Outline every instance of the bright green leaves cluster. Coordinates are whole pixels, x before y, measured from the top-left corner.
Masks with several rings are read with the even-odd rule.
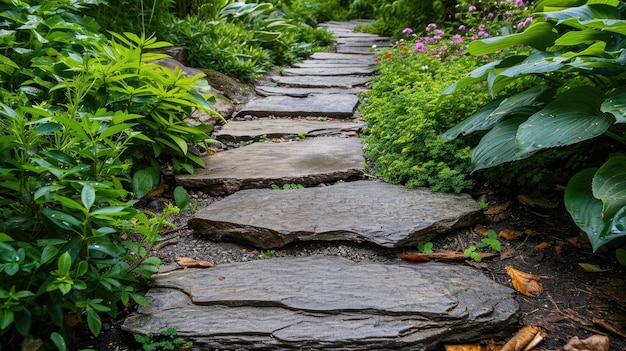
[[[440,134],[448,128],[459,122],[463,116],[474,110],[487,101],[488,95],[479,87],[470,87],[461,93],[439,100],[441,90],[464,75],[467,67],[475,66],[475,60],[465,56],[455,56],[443,63],[429,55],[405,53],[399,49],[392,51],[392,59],[383,58],[380,62],[380,74],[374,78],[371,91],[364,95],[359,110],[362,116],[369,124],[365,132],[366,156],[376,162],[376,174],[388,182],[405,184],[410,187],[430,186],[434,191],[462,191],[472,186],[473,181],[470,177],[469,149],[465,143],[459,140],[447,142],[440,138]]]
[[[592,0],[586,1],[544,0],[537,3],[534,22],[522,33],[480,40],[470,43],[468,50],[472,55],[481,55],[509,49],[510,57],[480,67],[450,87],[445,93],[482,81],[486,81],[489,93],[493,95],[501,94],[508,85],[523,77],[538,77],[538,86],[514,95],[498,98],[443,134],[448,139],[481,130],[488,130],[474,150],[472,156],[474,171],[526,158],[544,149],[568,146],[606,135],[623,148],[626,141],[623,124],[626,120],[626,82],[624,78],[626,23],[622,18],[626,10],[624,3],[617,0]],[[565,196],[566,206],[577,224],[587,233],[595,249],[616,238],[626,235],[626,191],[622,181],[626,167],[623,154],[611,155],[596,155],[608,160],[602,167],[582,171],[569,182]]]

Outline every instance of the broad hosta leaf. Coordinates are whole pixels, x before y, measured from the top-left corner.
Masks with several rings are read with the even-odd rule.
[[[519,160],[529,156],[520,154],[516,146],[515,139],[519,125],[525,121],[526,117],[517,117],[504,120],[496,124],[481,140],[472,153],[472,162],[474,171],[495,166],[506,162]]]
[[[498,121],[490,121],[490,117],[492,113],[500,104],[505,99],[502,97],[493,101],[486,105],[466,119],[452,128],[446,131],[442,136],[443,139],[450,140],[455,139],[460,134],[468,134],[474,131],[486,129]]]
[[[449,87],[442,93],[444,95],[453,93],[456,89],[471,85],[472,84],[483,81],[487,76],[488,72],[494,69],[501,61],[495,61],[486,64],[474,70],[460,80]]]
[[[587,29],[580,31],[573,31],[565,33],[555,41],[555,45],[572,46],[579,45],[588,43],[599,40],[605,41],[609,41],[611,34],[604,32],[600,32],[596,30]]]
[[[518,108],[528,106],[533,104],[542,94],[548,90],[548,87],[537,86],[507,98],[492,112],[491,117],[503,116],[508,114],[512,111]]]
[[[589,168],[580,172],[569,180],[565,193],[565,206],[575,223],[587,234],[594,251],[604,244],[600,239],[603,232],[607,230],[607,225],[602,218],[602,202],[594,197],[592,193],[591,183],[596,171],[596,168]]]
[[[515,77],[526,74],[541,73],[545,73],[557,71],[563,68],[566,65],[549,59],[554,57],[555,53],[549,53],[541,51],[535,51],[528,56],[525,60],[518,64],[505,69],[497,74],[511,77]]]
[[[604,220],[615,216],[619,210],[626,206],[626,155],[617,155],[612,157],[598,169],[592,181],[592,192],[594,197],[602,201],[603,205],[602,213]]]
[[[497,51],[522,44],[527,45],[539,50],[542,50],[552,45],[558,35],[552,24],[548,22],[533,22],[523,33],[514,34],[483,39],[474,41],[469,44],[468,49],[469,53],[473,55],[480,56],[487,54],[491,54]]]
[[[566,24],[581,28],[581,26],[575,24],[580,24],[586,21],[590,21],[596,19],[620,19],[620,14],[616,7],[603,5],[596,6],[582,5],[584,6],[572,7],[560,11],[552,12],[541,12],[536,15],[557,19],[559,25],[566,22]]]
[[[571,89],[557,97],[554,101],[532,116],[520,126],[517,136],[517,142],[521,153],[530,153],[541,149],[569,145],[596,137],[604,133],[612,123],[612,118],[600,112],[599,108],[604,96],[600,91],[592,87],[586,86]]]
[[[613,91],[606,99],[601,105],[600,109],[602,112],[609,113],[613,114],[615,118],[615,123],[626,123],[626,87],[620,87]]]

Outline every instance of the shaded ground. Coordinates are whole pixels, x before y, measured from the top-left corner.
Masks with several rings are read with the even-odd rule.
[[[521,307],[520,326],[534,324],[543,327],[549,333],[537,349],[560,350],[572,336],[578,336],[582,339],[594,334],[608,335],[611,341],[611,350],[626,350],[626,289],[625,268],[619,265],[614,258],[614,253],[609,251],[593,254],[578,229],[572,222],[559,199],[562,194],[555,194],[557,209],[546,209],[526,205],[513,196],[494,193],[487,189],[474,194],[475,198],[488,204],[491,211],[483,225],[498,232],[505,229],[517,230],[523,235],[512,241],[500,240],[503,244],[502,254],[479,263],[471,261],[456,264],[469,264],[500,284],[511,286],[511,279],[506,273],[506,267],[510,265],[519,270],[538,275],[545,291],[540,297],[527,297],[519,294],[516,298]],[[398,255],[407,252],[417,252],[417,248],[385,249],[368,245],[359,245],[345,242],[327,243],[305,243],[291,244],[284,248],[271,251],[262,251],[253,247],[229,243],[216,243],[208,241],[186,228],[186,219],[192,215],[192,211],[188,210],[173,220],[180,228],[163,234],[164,245],[154,254],[162,259],[164,269],[172,269],[177,266],[175,262],[176,257],[190,257],[211,262],[218,265],[230,262],[240,262],[274,257],[319,255],[347,257],[355,261],[388,261],[399,260]],[[96,340],[83,339],[83,347],[91,346],[98,350],[138,350],[140,346],[132,342],[132,338],[120,332],[118,328],[125,315],[121,315],[119,319],[105,322],[105,332]],[[433,251],[454,250],[461,252],[468,247],[480,243],[483,237],[472,228],[455,231],[433,241]],[[198,192],[191,195],[200,207],[219,200]],[[608,271],[600,272],[587,272],[578,263],[594,264]],[[158,204],[171,200],[167,197],[153,199]],[[544,242],[550,244],[550,248],[538,249],[537,245]],[[508,207],[497,207],[509,203]]]

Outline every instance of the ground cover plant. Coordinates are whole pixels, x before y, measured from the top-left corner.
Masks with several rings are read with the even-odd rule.
[[[443,90],[466,74],[468,67],[477,67],[482,60],[488,60],[489,56],[473,57],[464,53],[468,42],[479,37],[489,37],[500,32],[502,24],[508,24],[510,30],[519,26],[518,19],[525,15],[526,6],[508,4],[509,16],[506,21],[490,12],[489,2],[485,2],[484,8],[478,9],[474,5],[461,4],[455,17],[460,24],[454,28],[442,27],[435,23],[428,24],[421,30],[406,28],[401,32],[402,37],[394,48],[378,55],[379,73],[374,79],[371,91],[364,96],[360,111],[364,119],[368,121],[365,141],[367,145],[366,156],[376,161],[376,174],[388,182],[405,184],[410,187],[429,186],[436,191],[463,191],[473,186],[470,161],[472,140],[445,142],[439,135],[458,122],[469,112],[488,102],[489,96],[483,87],[473,86],[453,96],[439,97]]]
[[[468,50],[472,55],[482,55],[509,49],[504,59],[492,62],[473,71],[446,91],[451,92],[463,86],[486,80],[488,93],[500,96],[443,135],[450,139],[476,131],[489,130],[473,151],[472,162],[475,170],[524,159],[545,149],[570,146],[592,139],[609,146],[605,152],[596,154],[595,158],[606,161],[598,167],[584,169],[570,179],[565,192],[565,204],[574,221],[588,236],[595,251],[603,245],[626,235],[624,224],[626,211],[625,189],[623,181],[626,157],[624,153],[624,116],[623,41],[626,34],[624,16],[626,7],[622,1],[573,1],[545,0],[538,3],[524,32],[479,40],[470,44]],[[538,86],[513,94],[502,94],[504,87],[530,76],[539,80]]]

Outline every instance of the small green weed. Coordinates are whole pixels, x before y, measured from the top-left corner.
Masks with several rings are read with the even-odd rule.
[[[488,209],[489,205],[486,203],[481,201],[477,201],[478,206],[479,206],[484,210]]]
[[[259,138],[259,142],[265,142],[270,141],[270,138],[266,135],[261,135]]]
[[[262,259],[270,259],[275,257],[275,251],[273,250],[266,250],[268,251],[262,252]]]
[[[186,341],[180,337],[177,336],[177,331],[173,326],[160,332],[160,334],[156,336],[150,333],[143,335],[138,334],[134,335],[135,340],[142,345],[142,350],[147,351],[176,350],[187,350],[192,347],[192,343]]]
[[[418,248],[419,252],[427,254],[428,253],[432,253],[433,251],[432,252],[433,243],[431,242],[418,242]]]
[[[272,184],[271,187],[274,190],[286,190],[299,189],[303,189],[305,185],[292,183],[288,183],[286,184],[285,184],[281,187],[275,184]]]
[[[616,250],[616,257],[621,266],[626,266],[626,249],[622,249],[620,248]]]
[[[476,262],[481,262],[482,260],[482,258],[478,252],[476,252],[476,246],[473,245],[469,247],[464,251],[464,257],[467,257],[472,259]]]
[[[477,262],[481,262],[482,258],[476,250],[480,248],[489,248],[492,253],[497,253],[501,252],[501,244],[498,239],[496,231],[489,229],[487,238],[483,238],[479,244],[475,246],[473,245],[467,248],[464,252],[464,256],[472,259]]]
[[[303,133],[299,133],[297,136],[297,140],[299,141],[303,141],[307,138],[306,137]]]

